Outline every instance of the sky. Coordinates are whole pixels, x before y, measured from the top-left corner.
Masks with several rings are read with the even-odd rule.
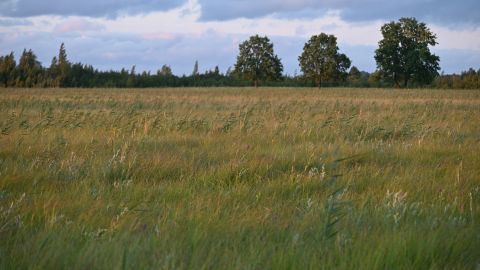
[[[404,17],[414,17],[423,22],[437,35],[438,45],[430,49],[440,57],[441,73],[458,73],[469,68],[480,69],[480,0],[406,0],[398,1],[376,0],[152,0],[101,0],[89,1],[67,0],[0,0],[0,54],[4,55],[13,51],[18,59],[24,48],[33,50],[44,66],[49,66],[52,59],[58,52],[61,42],[65,43],[68,59],[72,62],[81,62],[102,70],[129,68],[136,64],[136,71],[150,71],[154,73],[164,64],[170,65],[176,75],[188,74],[192,72],[195,61],[199,63],[200,71],[210,70],[217,66],[224,72],[235,63],[239,43],[256,34],[268,36],[274,44],[275,53],[281,58],[285,73],[291,75],[299,73],[298,58],[306,41],[312,36],[323,32],[337,36],[339,51],[349,56],[353,65],[364,71],[373,72],[376,68],[374,52],[381,37],[380,28],[383,24]]]

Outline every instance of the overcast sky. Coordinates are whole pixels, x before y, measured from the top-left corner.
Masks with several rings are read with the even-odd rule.
[[[213,69],[217,64],[223,72],[235,62],[239,43],[254,34],[267,35],[274,43],[274,50],[282,60],[287,74],[298,72],[298,59],[304,44],[310,36],[323,32],[337,36],[340,50],[351,58],[352,64],[363,70],[371,72],[375,70],[374,52],[381,37],[379,29],[383,23],[405,17],[414,17],[427,24],[437,36],[439,44],[432,49],[441,59],[440,66],[445,73],[458,73],[471,67],[480,69],[480,0],[404,0],[400,1],[364,0],[157,0],[97,0],[93,1],[63,0],[0,0],[0,54],[4,55],[13,50],[17,58],[24,48],[32,48],[44,66],[48,66],[53,56],[57,55],[60,43],[65,43],[69,60],[86,63],[102,70],[128,68],[135,64],[139,71],[148,70],[155,72],[164,64],[170,65],[176,75],[190,74],[197,59],[201,70]]]

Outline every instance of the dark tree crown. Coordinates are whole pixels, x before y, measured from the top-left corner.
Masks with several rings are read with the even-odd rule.
[[[299,61],[300,67],[306,79],[315,81],[318,87],[321,87],[322,81],[333,80],[344,80],[347,75],[347,71],[351,64],[350,59],[345,54],[341,54],[338,52],[337,39],[334,35],[328,35],[322,32],[321,34],[313,36],[310,39],[304,46],[303,52],[299,57]]]
[[[276,80],[281,77],[283,70],[283,66],[279,58],[274,52],[273,45],[267,37],[261,37],[256,35],[249,38],[249,40],[245,41],[239,45],[239,54],[237,57],[237,61],[234,67],[234,74],[243,79],[254,81],[256,87],[259,80]]]
[[[431,53],[429,47],[437,44],[436,39],[436,35],[432,33],[425,23],[420,23],[414,18],[402,18],[397,22],[391,22],[382,26],[381,31],[383,38],[379,43],[379,47],[375,52],[375,58],[377,66],[383,77],[394,82],[398,88],[402,82],[405,87],[410,83],[420,84],[421,85],[430,83],[438,75],[439,65],[439,57]]]

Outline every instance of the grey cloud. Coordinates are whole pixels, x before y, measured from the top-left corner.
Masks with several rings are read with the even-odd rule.
[[[8,18],[0,18],[0,27],[2,26],[6,27],[13,26],[29,26],[33,24],[32,22],[26,19]]]
[[[96,17],[115,17],[124,14],[130,14],[147,13],[152,11],[165,10],[171,9],[179,6],[185,2],[185,0],[99,0],[89,1],[67,0],[0,0],[0,15],[11,17],[27,17],[41,15],[56,15],[65,16],[72,15]]]
[[[345,20],[355,22],[378,20],[395,20],[401,17],[416,17],[418,19],[445,25],[452,25],[467,24],[477,26],[480,24],[480,1],[476,0],[464,0],[460,1],[442,0],[435,1],[427,0],[404,0],[400,1],[366,0],[361,1],[349,0],[295,0],[282,1],[280,0],[235,0],[231,1],[219,0],[199,0],[202,7],[202,20],[226,20],[236,18],[255,18],[270,15],[282,17],[299,18],[304,17],[309,18],[322,16],[328,11],[335,10],[340,12],[340,16]]]

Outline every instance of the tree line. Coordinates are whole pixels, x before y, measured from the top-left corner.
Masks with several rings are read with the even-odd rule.
[[[316,87],[329,86],[362,87],[422,87],[468,89],[480,89],[480,70],[469,69],[458,75],[439,75],[439,57],[431,53],[429,48],[437,44],[436,37],[424,23],[419,22],[414,18],[401,18],[398,22],[393,21],[382,26],[381,31],[383,37],[375,53],[375,59],[378,69],[372,73],[361,71],[356,67],[351,65],[351,61],[346,54],[340,53],[335,36],[322,33],[313,36],[305,43],[302,54],[298,57],[301,74],[292,76],[284,75],[281,60],[275,53],[273,44],[268,37],[253,36],[239,45],[239,52],[233,69],[229,68],[225,73],[220,72],[218,66],[201,74],[196,61],[191,75],[175,76],[169,65],[163,65],[156,73],[146,72],[137,73],[134,65],[130,70],[122,69],[118,71],[101,71],[90,65],[79,63],[72,63],[68,60],[65,45],[61,44],[58,55],[53,58],[49,67],[43,67],[32,50],[24,50],[17,63],[13,53],[0,57],[0,87],[80,87],[84,88],[105,87],[131,88],[136,87],[200,87],[223,86],[260,86]]]

